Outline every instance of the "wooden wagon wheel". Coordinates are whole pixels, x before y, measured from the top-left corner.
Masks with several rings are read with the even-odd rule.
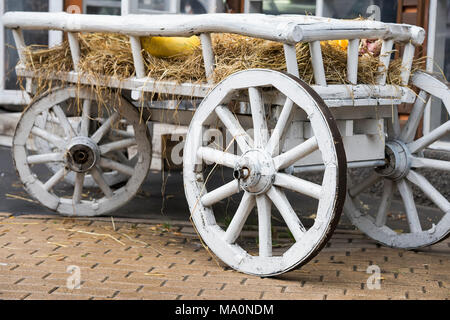
[[[16,169],[27,191],[43,205],[64,215],[94,216],[108,213],[127,203],[136,193],[145,180],[150,166],[151,144],[147,125],[142,122],[136,109],[122,97],[105,95],[101,99],[104,103],[98,104],[100,111],[109,114],[107,119],[90,134],[89,128],[96,124],[92,120],[90,104],[84,104],[79,132],[72,125],[60,105],[71,99],[89,100],[94,101],[99,97],[89,90],[71,87],[53,90],[32,103],[22,115],[18,123],[13,140],[13,158]],[[133,126],[134,136],[130,138],[126,133],[122,138],[110,143],[104,137],[111,131],[121,132],[119,125],[122,119],[126,119],[127,123]],[[104,171],[118,171],[127,177],[126,184],[115,189],[106,182]],[[137,148],[137,160],[125,164],[125,159],[120,162],[116,161],[117,152],[133,148]],[[51,147],[50,153],[42,153],[34,148],[31,142],[37,137],[47,141]],[[41,129],[40,124],[43,117],[51,117],[63,130],[63,134],[58,130]],[[61,186],[64,182],[64,177],[72,172],[75,176],[74,186]],[[57,173],[48,169],[47,163],[60,163]],[[84,184],[85,179],[95,180],[95,186],[89,187]],[[119,107],[107,111],[106,106],[114,105]]]
[[[261,276],[270,276],[286,272],[305,263],[319,252],[332,233],[341,213],[346,189],[346,160],[341,138],[333,117],[321,98],[307,84],[295,77],[271,70],[255,69],[235,73],[216,86],[201,103],[192,120],[187,134],[184,155],[184,177],[185,191],[194,224],[200,235],[212,252],[231,267],[245,273]],[[290,116],[294,110],[296,106],[307,114],[313,131],[312,137],[294,147],[280,153],[276,151],[281,137],[293,121]],[[287,173],[285,169],[319,149],[325,168],[322,186]],[[240,156],[208,146],[204,146],[202,141],[203,131],[212,124],[220,123],[234,138],[241,152]],[[306,228],[292,207],[286,195],[292,191],[318,200],[317,213],[313,226]],[[253,137],[244,130],[240,122],[224,103],[234,96],[240,94],[249,96],[253,132]],[[276,208],[295,241],[285,251],[275,255],[272,245],[272,221]],[[228,227],[224,229],[216,222],[213,205],[242,191],[243,195],[239,205]],[[246,249],[239,243],[238,239],[253,208],[257,208],[259,249]],[[269,130],[263,92],[269,89],[286,101],[270,136]],[[201,167],[210,162],[217,167],[231,168],[233,173],[228,177],[229,182],[213,190],[206,190],[207,179]]]
[[[60,136],[65,135],[64,129],[55,116],[48,112],[45,112],[36,119],[36,126],[43,130],[51,131]],[[111,130],[104,138],[104,142],[114,142],[124,137],[133,138],[132,125],[127,124],[125,119],[121,119],[121,130]],[[116,170],[103,171],[104,178],[109,187],[127,181],[129,176]],[[39,154],[44,154],[51,153],[55,146],[48,141],[37,136],[32,136],[32,145]],[[124,151],[116,151],[114,160],[129,166],[134,166],[138,158],[137,153],[132,157],[127,156],[127,150]],[[96,127],[108,119],[101,117],[91,117],[91,122],[89,130],[91,134],[95,131]],[[77,134],[80,134],[81,128],[81,117],[72,117],[69,119]],[[64,167],[64,163],[46,163],[46,166],[55,174]],[[74,186],[76,176],[75,172],[71,171],[65,173],[64,181]],[[84,180],[84,186],[90,188],[97,185],[91,175],[87,174]],[[93,109],[92,100],[87,99],[83,101],[83,105],[81,109]],[[107,106],[114,109],[118,106]],[[107,114],[102,116],[108,116]]]
[[[448,174],[450,170],[450,161],[432,159],[425,157],[423,150],[442,137],[450,131],[450,121],[446,122],[422,137],[414,140],[417,129],[424,113],[425,107],[430,96],[441,100],[450,115],[450,91],[448,85],[428,74],[423,72],[416,72],[412,78],[412,83],[421,90],[418,96],[408,121],[401,130],[396,120],[386,143],[386,165],[377,169],[360,184],[349,187],[347,199],[344,210],[354,225],[369,236],[383,244],[391,247],[412,249],[427,246],[444,239],[450,232],[450,201],[428,181],[420,171],[422,169],[429,169]],[[395,188],[399,191],[406,214],[409,230],[400,232],[390,225],[396,217],[389,213]],[[365,204],[359,195],[380,181],[383,185],[383,193],[375,214],[370,213],[363,209]],[[432,218],[433,221],[425,221],[420,215],[415,204],[414,195],[415,190],[423,193],[442,213]]]

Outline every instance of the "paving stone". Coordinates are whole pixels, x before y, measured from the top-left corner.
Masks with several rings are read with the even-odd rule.
[[[175,232],[158,232],[156,220],[145,223],[140,220],[114,219],[116,231],[112,229],[111,218],[94,218],[70,219],[51,216],[46,217],[30,215],[10,219],[9,214],[0,214],[0,299],[64,299],[104,299],[108,300],[123,299],[183,300],[226,299],[263,299],[313,299],[317,300],[350,299],[448,299],[450,282],[450,239],[438,244],[436,248],[415,252],[381,247],[361,233],[338,230],[332,238],[329,245],[312,260],[300,269],[272,278],[262,278],[248,275],[225,268],[223,263],[210,256],[190,232],[193,228],[187,223],[173,224]],[[366,272],[369,265],[378,265],[381,270],[381,290],[368,290],[366,281],[371,275]],[[81,289],[68,289],[66,285],[69,274],[66,269],[72,264],[80,268]],[[69,230],[79,230],[105,235],[95,236]]]

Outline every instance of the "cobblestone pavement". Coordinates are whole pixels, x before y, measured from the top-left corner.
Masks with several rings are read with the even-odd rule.
[[[326,248],[311,261],[300,269],[274,278],[262,278],[251,276],[227,269],[204,249],[189,222],[179,222],[168,225],[163,221],[127,220],[115,218],[73,219],[51,216],[36,216],[30,215],[14,217],[6,213],[0,213],[0,299],[200,299],[448,299],[450,295],[450,241],[448,240],[419,252],[407,251],[381,247],[357,231],[337,230]],[[381,270],[381,289],[368,290],[367,280],[371,275],[366,272],[369,265],[377,265]],[[81,288],[69,289],[76,272],[68,274],[68,266],[79,266]]]

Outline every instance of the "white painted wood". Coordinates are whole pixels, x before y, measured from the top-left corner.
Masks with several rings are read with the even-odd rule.
[[[295,177],[294,176],[282,173],[278,173],[275,177],[274,185],[309,196],[316,199],[320,199],[322,194],[322,187],[319,185],[306,180]]]
[[[277,121],[276,125],[268,142],[266,147],[266,151],[273,155],[274,155],[275,151],[280,148],[280,141],[283,141],[282,137],[285,133],[287,129],[288,123],[292,120],[293,114],[292,109],[293,111],[294,104],[292,100],[286,98],[286,101],[280,114]]]
[[[205,73],[208,80],[208,83],[213,83],[213,77],[215,65],[215,60],[213,48],[212,41],[210,33],[202,33],[200,36],[201,43],[205,69]]]
[[[430,145],[438,140],[450,131],[450,121],[448,121],[432,131],[419,139],[408,144],[408,146],[412,153],[415,153],[424,149]]]
[[[322,57],[322,52],[321,48],[320,41],[314,41],[309,43],[309,44],[311,55],[313,69],[315,82],[316,84],[322,86],[326,86],[326,80],[323,60]]]
[[[422,28],[415,26],[385,23],[374,21],[362,21],[342,20],[299,15],[279,16],[271,16],[260,14],[242,14],[238,15],[220,14],[190,15],[150,15],[129,15],[120,17],[114,16],[86,15],[69,15],[65,13],[9,12],[3,16],[4,25],[9,28],[40,29],[48,29],[63,30],[71,32],[108,32],[139,36],[189,36],[195,34],[219,32],[234,33],[271,40],[289,43],[329,40],[373,38],[392,39],[396,41],[405,42],[411,41],[416,45],[422,44],[426,33]]]
[[[63,179],[65,174],[65,170],[66,169],[62,168],[54,174],[44,185],[44,189],[48,191],[52,189],[55,185]]]
[[[80,55],[81,55],[79,42],[77,34],[69,32],[68,34],[67,34],[71,52],[72,59],[74,67],[74,71],[78,71],[78,67],[80,60]]]
[[[371,174],[369,178],[365,179],[363,182],[356,185],[349,189],[349,194],[351,197],[355,197],[359,195],[362,192],[373,185],[381,179],[381,178],[378,174],[374,173],[372,174]]]
[[[390,208],[392,199],[393,198],[394,190],[393,188],[394,184],[391,180],[385,180],[385,183],[383,187],[383,191],[380,203],[376,217],[376,221],[375,222],[376,226],[381,227],[385,225],[389,208]]]
[[[450,161],[431,159],[424,158],[418,157],[411,157],[411,167],[416,168],[425,168],[439,170],[450,171]]]
[[[150,166],[151,154],[151,146],[147,126],[141,122],[139,112],[124,99],[120,98],[121,114],[125,122],[130,124],[133,128],[138,151],[138,158],[120,163],[109,159],[101,159],[92,170],[79,174],[72,171],[67,157],[69,145],[79,140],[71,140],[77,138],[70,122],[58,104],[64,104],[66,100],[75,98],[86,101],[96,98],[88,88],[69,88],[55,89],[46,95],[34,101],[22,115],[18,123],[13,140],[13,155],[16,169],[29,194],[43,205],[64,215],[94,216],[112,212],[129,201],[138,191],[145,179]],[[69,198],[56,196],[51,190],[61,182],[66,180],[70,174],[73,178],[73,192],[68,194]],[[42,151],[50,147],[49,143],[42,149],[33,149],[37,154],[29,155],[31,151],[29,141],[30,134],[36,135],[35,140],[44,138],[52,144],[52,153]],[[60,164],[49,179],[30,164],[46,163],[56,161]],[[64,126],[65,130],[46,131],[45,122],[51,110],[55,113],[59,125]],[[117,171],[127,176],[124,187],[110,187],[112,180],[112,173]],[[96,185],[89,186],[102,190],[104,195],[94,192],[89,199],[83,198],[83,188],[89,185],[90,181],[95,181]],[[115,103],[105,96],[103,100],[106,105],[113,107]],[[103,174],[97,166],[113,170]],[[127,138],[113,142],[118,144],[127,140]],[[65,144],[60,144],[61,140],[65,140]],[[43,123],[43,127],[37,125]]]
[[[132,52],[135,69],[137,78],[145,78],[146,76],[145,67],[143,58],[142,53],[142,48],[141,43],[139,37],[134,36],[130,36],[130,41]]]
[[[249,150],[254,144],[251,138],[245,131],[232,113],[226,107],[222,106],[218,106],[215,110],[216,114],[236,141],[238,145],[242,152]]]
[[[19,56],[19,60],[21,64],[25,65],[26,61],[26,60],[25,52],[26,46],[22,30],[18,29],[12,29],[12,32],[16,47]]]
[[[299,71],[296,52],[296,48],[295,45],[288,44],[284,44],[284,51],[287,69],[287,72],[297,77],[301,77],[299,75]]]
[[[96,167],[95,167],[91,170],[91,174],[94,180],[107,198],[111,198],[115,195],[111,189],[107,183],[100,169]]]
[[[359,46],[360,40],[358,39],[352,39],[354,40],[349,40],[347,51],[347,78],[349,82],[353,84],[357,84],[358,65],[359,53]]]
[[[256,197],[257,210],[258,214],[258,224],[259,246],[259,257],[272,257],[272,239],[271,216],[271,203],[269,199],[266,195],[260,195]]]
[[[401,180],[396,182],[397,187],[403,200],[403,202],[405,209],[407,218],[411,233],[420,233],[422,230],[414,200],[412,191],[410,187],[405,180]]]
[[[58,45],[62,43],[63,39],[63,33],[60,31],[51,31],[53,30],[49,31],[49,39],[48,41],[49,47],[53,47]],[[49,12],[60,12],[64,11],[64,0],[49,0]]]
[[[429,199],[433,201],[440,210],[445,213],[450,212],[450,202],[435,188],[431,184],[427,179],[420,174],[414,171],[410,171],[407,177],[408,180],[413,183],[421,189]]]
[[[276,207],[282,216],[294,238],[298,242],[302,241],[303,236],[304,237],[306,230],[295,212],[289,202],[284,192],[276,187],[272,187],[267,193],[267,195]]]
[[[104,136],[111,128],[114,123],[119,119],[119,114],[118,112],[114,112],[97,130],[92,136],[91,138],[95,143],[99,143],[100,141]]]
[[[254,136],[254,148],[264,148],[268,141],[268,130],[265,112],[265,109],[261,91],[259,89],[251,87],[248,91],[249,91],[249,97],[250,103],[253,122]]]
[[[134,172],[134,168],[131,167],[115,161],[105,158],[101,158],[99,163],[100,167],[108,169],[115,170],[126,175],[131,176],[132,176]]]
[[[187,134],[183,159],[183,171],[185,190],[193,222],[204,242],[218,257],[233,268],[246,273],[262,276],[269,276],[285,272],[296,266],[313,253],[319,242],[325,238],[333,219],[338,187],[337,175],[339,164],[334,143],[328,143],[333,140],[330,125],[336,130],[334,122],[329,122],[318,106],[321,101],[316,101],[302,85],[287,74],[269,70],[255,69],[237,73],[224,80],[209,93],[196,110]],[[199,158],[203,157],[205,150],[201,143],[202,127],[214,123],[214,127],[220,126],[221,119],[236,133],[244,130],[240,128],[252,128],[255,122],[260,129],[265,120],[258,110],[262,109],[261,96],[261,88],[272,86],[286,97],[283,102],[289,101],[283,118],[290,119],[289,107],[306,113],[312,124],[315,137],[298,148],[293,145],[293,152],[286,157],[282,155],[290,151],[270,155],[265,149],[267,145],[260,142],[265,138],[255,136],[255,145],[249,145],[246,139],[242,144],[249,149],[239,157],[238,163],[260,177],[252,189],[248,189],[249,176],[236,174],[233,181],[205,194],[205,178]],[[282,165],[289,165],[290,160],[307,152],[311,149],[320,149],[324,166],[324,182],[322,186],[294,177],[278,170],[275,159]],[[314,228],[305,230],[282,189],[301,192],[318,199],[317,220]],[[272,200],[295,239],[296,243],[282,254],[272,256],[271,225]],[[216,223],[212,204],[223,200],[237,192],[240,185],[245,193],[230,225],[226,232]],[[235,243],[250,212],[255,207],[255,201],[250,198],[256,198],[259,226],[258,230],[259,244],[259,254],[250,254],[240,243]],[[248,116],[235,117],[223,102],[236,92],[244,92],[249,90],[253,102],[252,119],[248,120]],[[223,162],[223,155],[211,150],[207,150],[212,154],[207,156],[208,160],[214,160],[218,170]],[[225,165],[231,167],[233,161],[225,160]],[[283,131],[282,125],[278,131]],[[239,166],[235,170],[242,170]],[[214,119],[217,114],[219,119]],[[251,196],[250,191],[256,196]]]
[[[80,134],[82,136],[88,136],[89,134],[90,123],[91,111],[91,100],[87,99],[83,101],[82,117],[81,121]]]
[[[297,161],[313,152],[318,149],[319,145],[316,137],[315,136],[310,138],[306,141],[294,148],[282,154],[275,157],[274,160],[275,167],[278,169],[284,169],[288,167]]]
[[[43,154],[28,156],[27,159],[27,163],[31,165],[32,164],[41,164],[51,162],[63,162],[64,160],[64,154],[62,153],[51,153],[49,154]]]
[[[377,83],[381,85],[385,85],[389,66],[394,42],[392,39],[387,39],[389,40],[384,40],[382,46],[379,59],[380,59],[380,64],[379,71],[381,74],[377,80]]]
[[[413,142],[418,125],[424,113],[424,108],[429,96],[443,101],[447,109],[450,104],[450,91],[447,85],[429,74],[422,72],[416,72],[411,79],[412,83],[421,90],[417,98],[408,121],[401,132],[398,123],[398,117],[394,118],[397,130],[391,130],[387,139],[396,141],[404,150],[399,154],[404,154],[406,158],[394,159],[398,163],[406,162],[405,172],[400,172],[404,178],[400,178],[400,180],[392,181],[393,177],[382,177],[375,172],[361,183],[349,188],[344,211],[352,222],[362,231],[375,240],[392,247],[409,249],[418,248],[430,245],[446,237],[450,231],[450,205],[447,199],[424,177],[417,171],[412,169],[421,168],[450,172],[450,162],[445,160],[429,159],[424,157],[421,151],[434,143],[450,131],[450,120]],[[405,209],[410,230],[399,233],[392,229],[386,222],[386,210],[388,210],[392,195],[390,188],[391,183],[396,183],[401,195],[402,201]],[[429,218],[431,228],[423,229],[418,218],[418,209],[415,205],[413,191],[409,182],[417,186],[444,214]],[[358,198],[357,194],[382,179],[385,187],[378,209],[378,213],[375,220],[370,214],[363,213],[373,208],[373,204],[366,208],[363,198]],[[394,109],[394,117],[398,110]]]
[[[104,144],[99,146],[100,153],[103,155],[114,151],[123,150],[136,145],[136,141],[133,137],[129,139],[125,139]]]
[[[232,180],[232,181],[202,196],[201,201],[203,205],[203,206],[208,207],[214,204],[239,192],[240,191],[239,184],[237,180]]]
[[[405,103],[414,103],[416,95],[413,91],[408,88],[389,85],[382,86],[364,85],[359,84],[354,86],[350,85],[329,85],[325,87],[314,85],[312,87],[324,100],[330,108],[345,106],[389,105]],[[212,89],[211,85],[206,84],[184,83],[180,84],[170,81],[156,81],[150,78],[138,79],[132,78],[127,80],[123,80],[112,78],[103,78],[99,76],[94,83],[92,78],[73,72],[50,75],[48,79],[57,79],[76,84],[78,83],[88,85],[100,85],[131,90],[137,90],[149,92],[180,95],[188,97],[205,97],[208,92]],[[37,77],[40,75],[17,67],[16,72],[19,76],[26,77]],[[272,96],[267,98],[275,104],[284,105],[285,101],[285,96],[274,100]]]
[[[83,188],[84,183],[85,175],[84,173],[76,173],[75,176],[75,181],[73,195],[72,197],[73,201],[74,204],[78,204],[81,203]]]
[[[410,77],[414,56],[415,50],[415,46],[411,43],[407,43],[404,48],[404,51],[402,61],[402,69],[401,74],[402,84],[406,86],[408,85]]]
[[[229,168],[234,168],[237,163],[239,159],[239,157],[235,155],[228,152],[224,152],[219,150],[208,147],[201,147],[198,151],[198,156],[204,160],[212,163],[216,163]]]
[[[239,236],[250,213],[256,204],[254,196],[246,192],[245,192],[237,210],[230,223],[227,229],[225,234],[224,239],[228,244],[234,243]]]

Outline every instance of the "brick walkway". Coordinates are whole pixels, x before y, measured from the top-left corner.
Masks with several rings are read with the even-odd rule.
[[[71,219],[55,217],[30,216],[12,217],[8,214],[0,212],[0,299],[448,299],[450,295],[450,240],[446,241],[420,252],[405,251],[381,247],[358,232],[338,230],[329,244],[318,256],[301,269],[273,278],[263,279],[228,270],[214,260],[202,246],[189,223],[181,221],[174,226],[165,225],[162,220],[145,223],[141,220],[133,221],[107,218],[85,219]],[[369,290],[366,282],[370,274],[366,273],[368,265],[378,265],[381,270],[381,290]],[[66,285],[69,274],[66,269],[72,265],[79,266],[81,273],[81,288],[70,290]]]

